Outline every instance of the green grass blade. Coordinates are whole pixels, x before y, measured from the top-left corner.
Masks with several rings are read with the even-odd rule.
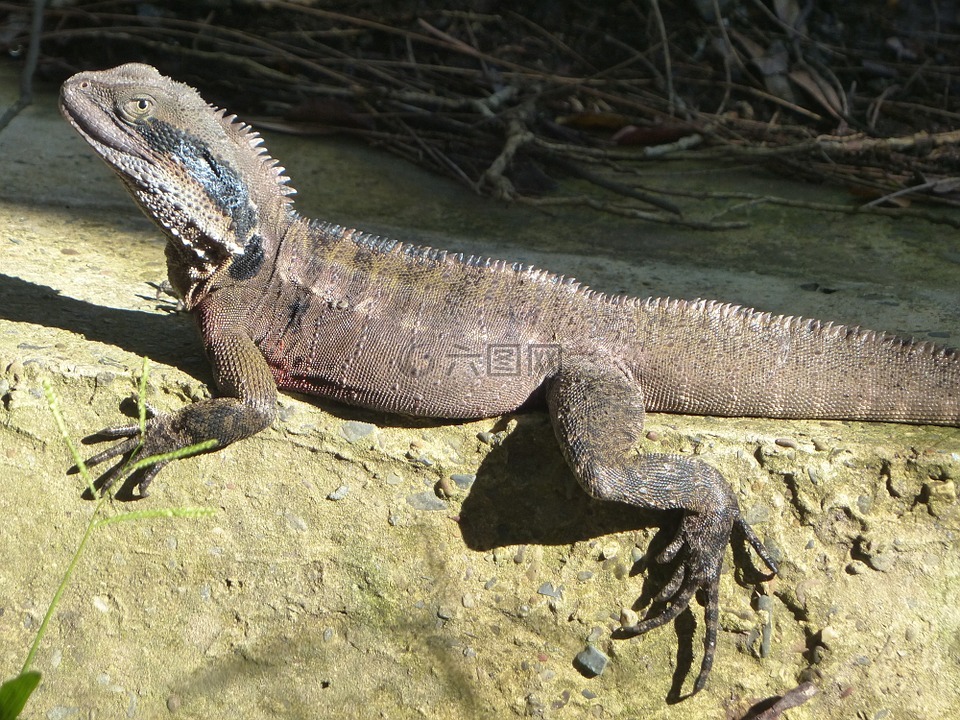
[[[33,661],[50,620],[52,617],[69,582],[70,578],[97,523],[96,518],[98,511],[105,500],[101,497],[98,501],[88,522],[81,540],[69,563],[53,596],[32,644],[20,674],[25,674]]]
[[[92,496],[96,497],[97,493],[94,487],[92,477],[70,436],[66,428],[56,397],[48,380],[44,378],[42,382],[43,391],[49,407],[53,415],[60,434],[66,445],[83,480],[86,484]]]
[[[26,671],[0,685],[0,720],[16,720],[19,716],[29,698],[40,682],[41,674],[36,671]]]
[[[0,720],[16,720],[33,692],[39,684],[41,676],[37,671],[29,670],[51,619],[94,530],[105,525],[132,520],[159,518],[187,518],[211,516],[217,512],[214,508],[177,508],[144,510],[122,513],[106,518],[98,517],[106,501],[106,496],[100,496],[94,507],[81,540],[69,563],[51,600],[19,675],[0,685]],[[98,496],[87,468],[68,433],[55,395],[49,382],[44,378],[43,387],[47,402],[59,431],[67,446],[84,481],[94,497]],[[157,462],[164,462],[210,450],[218,444],[214,439],[172,452],[141,459],[124,470],[124,474]],[[145,396],[147,384],[148,365],[145,359],[139,387],[139,420],[142,439],[146,422]]]
[[[165,453],[152,455],[144,458],[139,459],[128,466],[125,470],[125,474],[131,473],[139,469],[161,462],[167,462],[187,457],[205,452],[216,447],[218,443],[216,439],[211,439]]]

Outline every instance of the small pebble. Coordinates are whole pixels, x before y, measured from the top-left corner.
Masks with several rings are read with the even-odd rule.
[[[639,622],[639,614],[630,608],[625,607],[620,610],[620,616],[619,620],[622,627],[627,628],[635,627]]]
[[[376,430],[376,426],[370,423],[355,421],[344,421],[340,427],[340,434],[349,442],[353,443],[371,435]]]
[[[773,600],[771,596],[765,595],[758,596],[757,606],[762,620],[760,654],[760,658],[766,658],[770,656],[772,641],[772,628]]]
[[[863,562],[859,560],[852,560],[846,567],[847,572],[852,575],[858,575],[866,573],[868,570],[868,566]]]
[[[923,486],[929,502],[938,502],[951,504],[956,502],[958,496],[955,482],[951,480],[941,480],[937,481],[930,481]]]
[[[417,510],[428,511],[442,511],[447,509],[447,505],[444,501],[437,497],[435,493],[431,491],[425,491],[418,493],[408,495],[406,499],[407,503]]]
[[[70,718],[80,717],[81,709],[76,706],[68,706],[58,705],[50,708],[47,712],[45,716],[48,720],[67,720]]]
[[[475,600],[472,594],[466,592],[462,597],[461,602],[464,608],[471,608],[475,607]]]
[[[335,490],[327,495],[327,499],[333,501],[338,501],[344,499],[348,495],[350,488],[346,485],[341,485]]]
[[[182,705],[182,701],[178,694],[173,694],[167,697],[166,704],[167,709],[171,713],[175,713],[179,710]]]
[[[454,474],[450,476],[450,478],[456,486],[462,490],[468,490],[476,480],[476,474]]]
[[[888,572],[893,568],[896,562],[896,555],[892,552],[887,552],[868,556],[867,561],[868,565],[875,570],[882,572]]]
[[[601,553],[601,559],[608,560],[614,558],[618,555],[619,551],[619,545],[615,543],[609,543],[602,548]]]
[[[555,587],[551,582],[544,582],[538,589],[538,594],[558,599],[562,597],[562,586]]]
[[[558,699],[551,703],[551,709],[555,710],[559,710],[566,706],[569,702],[570,698],[570,690],[564,690]],[[555,675],[554,673],[550,679]]]
[[[453,497],[456,493],[456,487],[449,477],[443,476],[437,483],[437,494],[442,497],[447,498]]]
[[[592,645],[588,645],[575,657],[575,665],[583,674],[589,677],[595,677],[602,674],[609,662],[609,657]]]
[[[795,439],[789,438],[776,438],[774,441],[775,444],[782,447],[794,449],[798,448],[798,444]]]
[[[743,513],[744,520],[751,526],[769,521],[771,516],[771,511],[770,507],[761,503],[749,506]]]
[[[406,457],[412,462],[425,467],[429,467],[434,464],[433,460],[422,454],[418,454],[411,450],[406,453]]]
[[[828,648],[839,638],[839,633],[831,626],[827,625],[822,628],[820,632],[820,640],[823,645]]]

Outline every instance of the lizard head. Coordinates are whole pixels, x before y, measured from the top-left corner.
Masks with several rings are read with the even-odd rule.
[[[291,210],[289,195],[294,193],[278,164],[267,155],[259,135],[234,117],[206,103],[194,88],[166,77],[149,65],[130,63],[109,70],[78,73],[62,85],[60,107],[65,117],[120,177],[143,211],[164,229],[197,280],[246,255],[262,253],[259,224]]]

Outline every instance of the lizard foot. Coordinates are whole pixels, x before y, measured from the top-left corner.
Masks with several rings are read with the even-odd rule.
[[[275,414],[275,399],[262,403],[248,403],[238,398],[224,397],[197,402],[170,413],[157,413],[147,419],[142,434],[138,425],[131,425],[108,428],[85,439],[85,443],[111,439],[117,442],[89,459],[88,464],[95,465],[117,458],[122,460],[98,479],[101,494],[106,492],[118,479],[125,477],[136,484],[140,497],[146,497],[148,487],[157,474],[172,460],[211,451],[260,431],[269,425]]]
[[[92,443],[110,440],[120,441],[87,459],[85,465],[92,467],[119,457],[120,461],[97,480],[99,493],[104,496],[117,481],[124,476],[139,459],[164,452],[169,449],[171,444],[168,429],[169,423],[164,415],[158,415],[147,421],[145,434],[141,436],[139,424],[106,428],[82,439],[84,443]],[[162,460],[142,469],[137,484],[138,493],[141,498],[148,496],[148,487],[157,474],[169,461]],[[76,471],[76,466],[70,470]]]
[[[620,637],[632,637],[669,623],[688,607],[696,592],[701,589],[706,593],[704,652],[699,672],[693,686],[692,695],[703,689],[714,663],[719,625],[719,580],[724,552],[734,523],[738,526],[747,540],[768,567],[775,573],[777,569],[775,562],[752,529],[741,518],[737,509],[734,505],[731,512],[723,513],[722,517],[685,514],[675,537],[656,559],[656,563],[670,563],[684,550],[683,557],[670,579],[654,599],[653,604],[669,604],[663,610],[649,616],[637,624],[623,627],[618,633]]]

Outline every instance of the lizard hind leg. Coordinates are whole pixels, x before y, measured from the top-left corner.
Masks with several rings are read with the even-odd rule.
[[[641,634],[672,621],[687,607],[698,590],[706,592],[704,655],[693,689],[694,694],[704,686],[714,660],[718,630],[718,586],[724,553],[734,524],[742,528],[747,539],[771,568],[776,569],[757,537],[743,521],[734,494],[720,472],[698,459],[665,454],[636,454],[634,447],[645,422],[642,386],[612,365],[608,367],[564,367],[548,382],[547,401],[551,419],[564,455],[584,489],[593,497],[656,510],[680,510],[684,513],[676,536],[656,560],[662,564],[680,558],[676,571],[655,599],[655,604],[670,604],[660,612],[623,631],[623,636]]]

